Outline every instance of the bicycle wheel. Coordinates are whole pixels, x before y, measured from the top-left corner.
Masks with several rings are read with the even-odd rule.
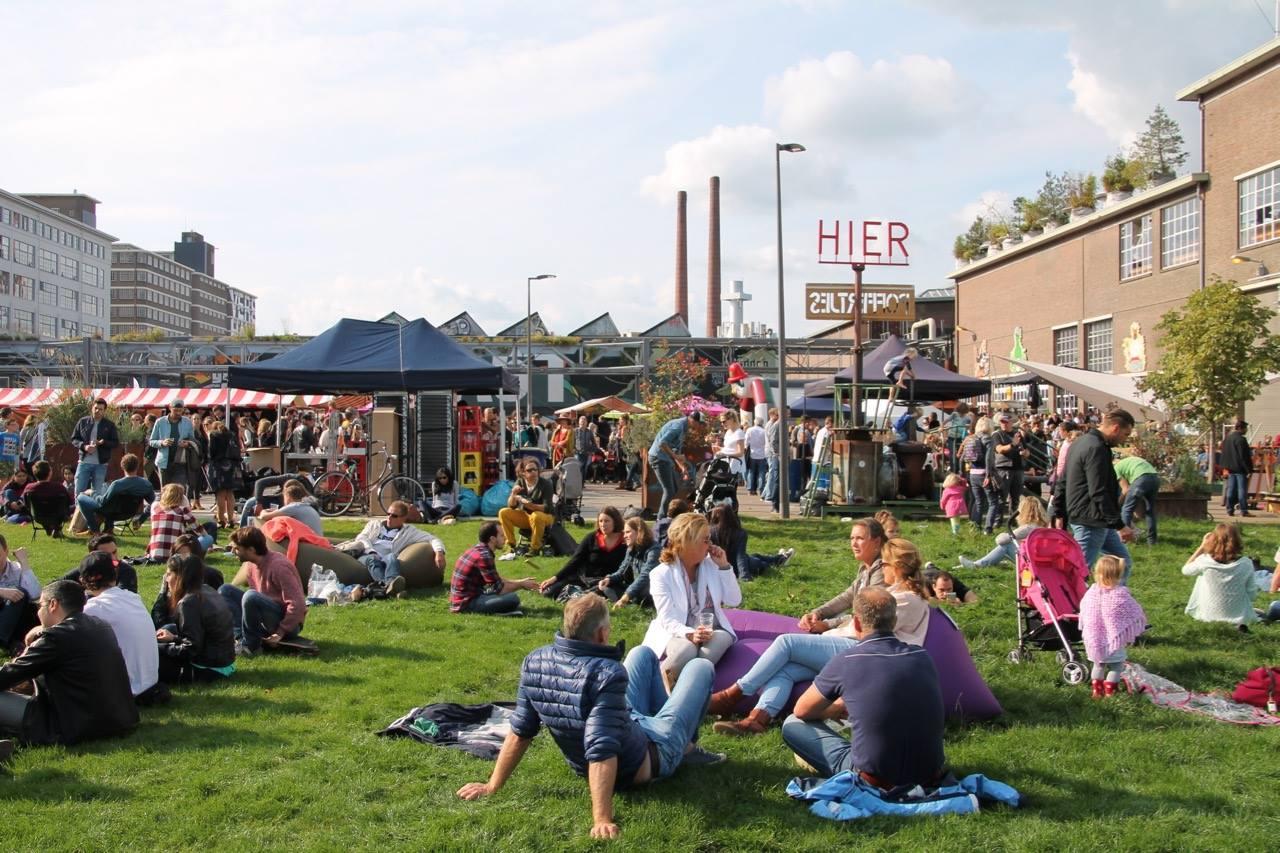
[[[343,515],[351,508],[356,496],[356,484],[346,472],[329,471],[323,474],[315,484],[313,490],[317,511],[323,516],[330,517]]]
[[[397,500],[403,500],[415,507],[425,500],[425,491],[421,484],[408,476],[395,476],[382,485],[378,493],[379,503],[383,513],[387,513],[391,504]]]

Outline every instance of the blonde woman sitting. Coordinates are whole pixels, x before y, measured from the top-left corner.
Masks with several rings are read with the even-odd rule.
[[[711,543],[709,522],[697,513],[685,513],[671,523],[659,564],[650,575],[650,593],[654,601],[656,615],[649,626],[643,643],[657,655],[666,657],[661,664],[661,674],[669,692],[683,668],[691,659],[700,658],[716,663],[738,638],[722,609],[723,604],[732,607],[741,603],[742,597],[732,565],[724,551]]]
[[[1016,522],[1018,526],[1011,533],[1001,533],[996,538],[996,546],[987,554],[976,561],[963,556],[958,558],[962,568],[969,569],[994,567],[1007,560],[1016,565],[1019,544],[1035,529],[1050,526],[1044,505],[1039,498],[1032,496],[1023,496],[1019,504]]]

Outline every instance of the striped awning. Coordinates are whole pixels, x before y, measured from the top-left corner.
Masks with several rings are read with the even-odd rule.
[[[282,395],[239,389],[211,388],[190,389],[138,387],[117,389],[5,388],[0,390],[0,405],[15,408],[40,408],[52,405],[77,392],[93,398],[103,398],[112,406],[127,408],[160,408],[170,405],[174,400],[182,399],[188,408],[206,408],[229,405],[233,408],[272,408],[281,404],[315,406],[326,405],[335,399],[330,395]]]

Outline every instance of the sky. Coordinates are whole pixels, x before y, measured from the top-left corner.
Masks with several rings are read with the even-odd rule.
[[[551,272],[557,279],[533,283],[533,305],[554,332],[567,333],[608,310],[622,331],[642,331],[673,314],[675,195],[688,190],[690,325],[695,335],[705,329],[709,177],[721,177],[722,290],[740,278],[751,295],[745,319],[777,327],[774,143],[801,142],[808,151],[782,155],[782,201],[788,338],[811,334],[826,324],[803,319],[804,282],[848,281],[850,270],[816,263],[818,219],[892,219],[909,223],[910,267],[868,270],[865,281],[947,287],[953,239],[985,205],[1036,192],[1046,171],[1101,171],[1104,158],[1130,143],[1157,102],[1181,123],[1193,167],[1199,162],[1197,109],[1174,100],[1175,92],[1271,38],[1271,0],[1020,0],[708,0],[680,2],[437,0],[170,2],[0,2],[6,30],[6,100],[0,115],[0,187],[13,192],[85,192],[100,200],[98,226],[119,239],[155,250],[169,249],[183,230],[196,230],[217,247],[217,277],[257,295],[258,334],[317,334],[342,316],[375,319],[390,311],[440,324],[465,309],[491,334],[524,317],[526,277]]]

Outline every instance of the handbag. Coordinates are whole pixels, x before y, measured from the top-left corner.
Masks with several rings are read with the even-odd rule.
[[[1231,697],[1234,701],[1266,709],[1268,713],[1275,715],[1277,711],[1277,672],[1280,672],[1280,668],[1270,667],[1261,667],[1250,671],[1232,692]]]

